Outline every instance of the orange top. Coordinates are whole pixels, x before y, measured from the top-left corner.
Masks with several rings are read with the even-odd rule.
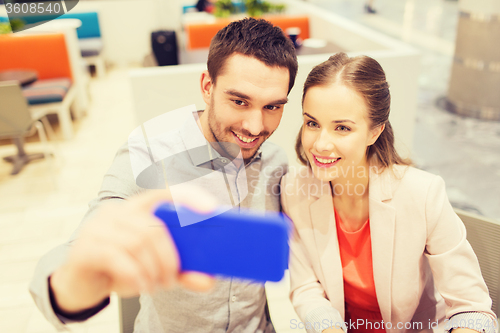
[[[381,318],[380,311],[376,295],[373,273],[370,227],[369,220],[358,230],[354,232],[345,231],[342,220],[335,209],[335,214],[340,254],[343,271],[345,301],[348,308],[351,307],[361,309],[365,311],[373,312]]]

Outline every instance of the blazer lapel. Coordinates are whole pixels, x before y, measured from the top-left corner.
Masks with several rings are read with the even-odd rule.
[[[394,245],[394,239],[396,210],[389,203],[392,198],[392,180],[390,176],[390,170],[385,170],[381,175],[370,174],[369,193],[369,212],[371,236],[374,280],[377,297],[382,316],[385,322],[391,321],[391,301],[392,269]]]
[[[342,267],[340,258],[339,249],[332,198],[329,183],[322,183],[322,195],[314,202],[310,206],[311,219],[313,228],[318,257],[323,275],[322,283],[328,298],[334,307],[337,308],[344,319],[344,297],[343,284]]]

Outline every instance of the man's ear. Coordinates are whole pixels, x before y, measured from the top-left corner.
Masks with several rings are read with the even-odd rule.
[[[373,145],[377,140],[384,130],[385,128],[385,124],[383,124],[381,125],[376,127],[369,132],[371,132],[371,136],[368,145]]]
[[[210,76],[208,72],[208,70],[206,70],[202,72],[201,77],[201,88],[202,96],[206,104],[209,105],[211,100],[211,96],[213,88],[213,83]]]

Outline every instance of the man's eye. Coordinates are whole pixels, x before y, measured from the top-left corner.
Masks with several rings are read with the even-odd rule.
[[[247,104],[243,101],[241,100],[233,100],[233,101],[236,105],[243,106]]]
[[[280,106],[274,105],[269,105],[265,106],[265,108],[271,111],[277,110],[280,109]]]
[[[312,128],[317,128],[318,126],[318,124],[316,122],[312,121],[307,121],[306,124],[307,127]]]

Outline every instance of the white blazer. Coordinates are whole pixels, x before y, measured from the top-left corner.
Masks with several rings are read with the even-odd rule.
[[[491,310],[492,303],[482,276],[476,256],[466,238],[466,230],[462,222],[453,210],[446,195],[444,182],[441,177],[410,167],[395,165],[379,174],[371,173],[369,183],[369,220],[371,232],[374,281],[378,302],[384,322],[392,322],[388,332],[404,332],[406,328],[396,325],[419,321],[423,323],[422,330],[432,332],[430,323],[447,318],[462,312],[483,312],[473,314],[487,320],[497,318]],[[342,268],[336,230],[332,194],[328,182],[322,182],[314,177],[310,169],[303,167],[296,173],[291,172],[282,179],[282,207],[294,223],[294,234],[290,243],[290,270],[291,282],[290,297],[297,313],[304,323],[315,324],[326,319],[336,322],[344,319],[344,297]],[[315,329],[308,329],[309,332],[321,332],[317,325]]]

